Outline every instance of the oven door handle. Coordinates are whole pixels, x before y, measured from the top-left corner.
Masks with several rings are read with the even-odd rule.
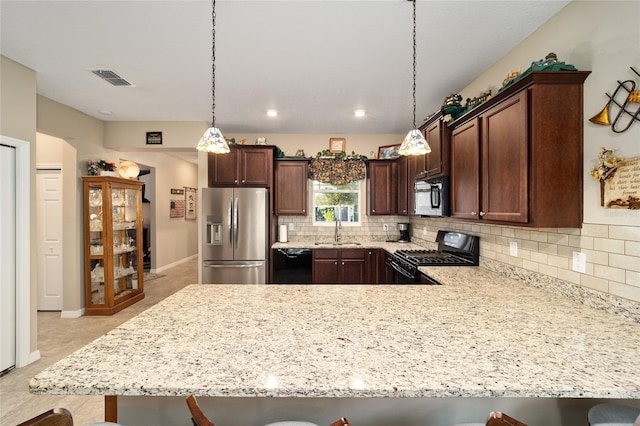
[[[396,263],[392,261],[390,265],[394,270],[408,279],[414,281],[415,279],[415,277],[409,274],[404,270]]]

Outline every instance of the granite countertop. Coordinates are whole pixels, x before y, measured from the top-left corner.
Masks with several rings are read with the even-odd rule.
[[[283,243],[278,242],[272,245],[272,249],[298,249],[345,248],[383,249],[390,253],[392,253],[398,250],[425,250],[424,246],[413,243],[406,243],[379,241],[364,240],[352,241],[345,241],[335,246],[332,241],[326,241],[318,242],[310,240],[308,241],[299,241]],[[433,249],[437,248],[437,243],[433,243]]]
[[[398,285],[299,285],[261,286],[239,285],[191,285],[170,297],[33,377],[30,392],[58,394],[199,396],[358,397],[460,397],[640,398],[640,324],[478,267],[431,267],[442,286]]]

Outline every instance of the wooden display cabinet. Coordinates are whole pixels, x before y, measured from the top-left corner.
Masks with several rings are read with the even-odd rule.
[[[85,283],[86,315],[111,315],[135,303],[144,298],[143,274],[142,219],[142,181],[131,180],[117,177],[95,176],[83,176],[84,195]]]

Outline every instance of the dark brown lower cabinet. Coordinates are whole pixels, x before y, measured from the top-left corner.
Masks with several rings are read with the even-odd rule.
[[[365,282],[366,273],[365,266],[365,249],[313,249],[313,284],[361,284]]]
[[[383,249],[365,249],[366,260],[365,265],[366,265],[366,269],[365,284],[379,284],[379,259],[382,255]]]

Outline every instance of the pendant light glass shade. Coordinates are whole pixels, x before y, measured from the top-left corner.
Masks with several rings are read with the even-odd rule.
[[[211,16],[212,20],[212,83],[211,87],[212,99],[212,119],[211,126],[205,132],[195,148],[199,151],[217,154],[225,154],[230,152],[230,149],[222,133],[215,125],[215,54],[216,50],[215,45],[216,8],[216,0],[212,0],[212,12]]]
[[[230,152],[230,149],[220,130],[215,127],[209,127],[204,134],[200,140],[196,148],[199,151],[212,153],[217,154],[224,154]]]
[[[431,150],[426,140],[420,131],[416,127],[416,46],[416,0],[410,0],[413,5],[413,128],[405,137],[398,151],[399,154],[404,156],[415,155],[424,155],[431,152]]]
[[[405,156],[412,155],[424,155],[432,152],[426,140],[418,129],[414,129],[409,131],[402,143],[399,149],[398,153]]]

